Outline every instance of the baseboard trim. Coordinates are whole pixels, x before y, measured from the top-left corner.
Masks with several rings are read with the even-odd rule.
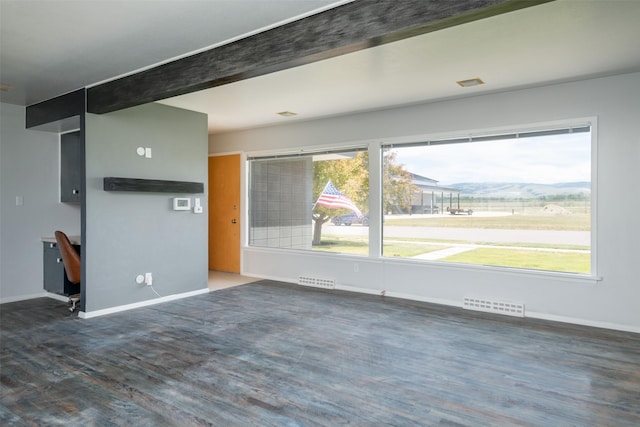
[[[57,300],[63,302],[67,302],[69,301],[69,297],[67,296],[57,294],[48,292],[45,292],[45,296],[49,298]]]
[[[614,323],[593,321],[577,318],[563,316],[551,315],[544,313],[525,311],[525,318],[537,319],[569,324],[613,330],[625,332],[640,333],[640,327]],[[462,304],[456,301],[440,299],[427,298],[411,294],[407,294],[385,291],[384,296],[418,301],[448,306],[461,308]],[[349,286],[340,286],[336,285],[336,290],[342,290],[377,295],[382,295],[379,290],[361,288]]]
[[[448,300],[419,296],[412,294],[401,293],[390,291],[356,287],[340,285],[336,284],[336,289],[352,292],[362,293],[387,297],[423,302],[454,307],[460,307],[463,306],[459,303]]]
[[[45,291],[39,293],[33,294],[22,295],[0,299],[0,304],[2,304],[20,301],[38,298],[47,297],[49,293]]]
[[[607,322],[602,322],[564,316],[560,316],[537,312],[525,311],[525,318],[545,320],[562,323],[606,329],[634,333],[640,333],[640,327],[636,326]],[[433,298],[429,298],[412,294],[399,293],[391,291],[386,291],[382,294],[382,290],[343,285],[337,283],[335,289],[345,291],[397,298],[462,308],[462,302]],[[297,280],[289,278],[260,276],[244,273],[243,275],[251,277],[258,277],[263,279],[279,281],[295,284]]]
[[[242,276],[250,277],[258,279],[275,281],[293,284],[297,284],[297,278],[295,279],[287,278],[278,276],[262,275],[255,274],[249,273],[241,273]]]
[[[525,318],[537,319],[569,324],[599,328],[627,332],[640,333],[640,327],[633,326],[615,323],[593,321],[577,318],[562,316],[552,315],[544,313],[525,311]],[[418,301],[437,304],[454,307],[462,307],[462,304],[456,301],[440,299],[427,298],[411,294],[407,294],[385,291],[384,296]],[[342,290],[377,295],[382,295],[382,291],[348,286],[342,286],[336,285],[336,290]]]
[[[546,314],[547,313],[529,312],[525,311],[525,317],[538,319],[570,324],[592,327],[621,331],[625,332],[640,333],[640,327],[615,323],[594,321],[584,319],[569,317]]]
[[[129,310],[153,305],[190,297],[208,293],[210,292],[208,288],[179,294],[171,295],[154,299],[139,302],[135,303],[87,312],[81,311],[78,313],[78,317],[86,319],[97,317]]]

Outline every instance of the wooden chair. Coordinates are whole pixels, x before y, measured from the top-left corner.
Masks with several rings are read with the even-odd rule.
[[[58,246],[63,262],[66,275],[69,281],[74,284],[79,284],[81,280],[81,261],[80,256],[65,233],[61,231],[55,231],[55,235]],[[69,302],[73,305],[68,309],[72,312],[76,310],[76,305],[80,300],[80,294],[69,295]]]

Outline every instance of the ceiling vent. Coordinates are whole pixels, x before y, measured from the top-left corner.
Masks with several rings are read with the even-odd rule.
[[[457,84],[461,86],[462,87],[470,87],[482,85],[485,84],[483,80],[479,78],[472,78],[474,79],[470,79],[457,81]]]

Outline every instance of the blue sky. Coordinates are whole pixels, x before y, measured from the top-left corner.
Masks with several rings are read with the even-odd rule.
[[[591,181],[591,133],[573,134],[494,141],[418,147],[394,148],[397,153],[397,161],[405,166],[408,171],[437,180],[441,186],[463,182],[520,182],[548,184],[566,182]]]

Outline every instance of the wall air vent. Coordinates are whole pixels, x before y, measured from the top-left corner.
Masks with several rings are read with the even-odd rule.
[[[520,317],[524,317],[524,304],[518,303],[513,303],[501,301],[495,301],[486,299],[472,298],[464,298],[463,308],[471,310],[487,312]]]
[[[335,280],[333,279],[320,278],[309,276],[299,276],[298,284],[300,285],[328,289],[335,289]]]

